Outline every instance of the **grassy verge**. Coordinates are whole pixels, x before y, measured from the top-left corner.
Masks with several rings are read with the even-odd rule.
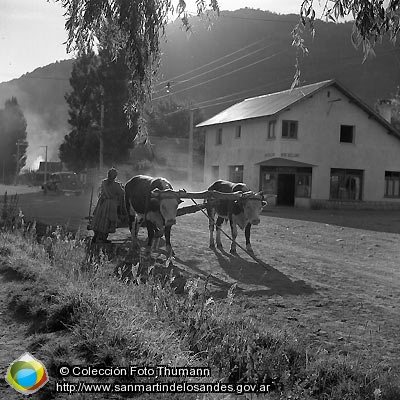
[[[80,364],[101,367],[139,365],[201,366],[210,367],[212,378],[182,379],[200,383],[220,381],[232,385],[257,384],[270,392],[263,397],[268,399],[385,400],[398,400],[400,396],[399,378],[377,369],[365,371],[349,358],[330,355],[322,349],[315,350],[289,332],[274,330],[252,318],[243,317],[244,311],[234,295],[234,286],[228,293],[226,299],[216,301],[211,298],[206,284],[192,278],[186,282],[184,295],[177,295],[173,289],[173,276],[162,279],[150,278],[147,283],[127,284],[115,277],[114,270],[118,260],[109,261],[104,255],[88,261],[84,243],[57,231],[39,244],[31,234],[16,232],[0,232],[0,272],[11,280],[7,297],[9,311],[18,319],[28,324],[29,350],[45,363],[52,379],[61,379],[58,373],[59,366]],[[140,397],[189,399],[227,398],[226,395],[167,394],[144,394]],[[44,398],[58,398],[53,385],[47,385],[37,394]],[[134,378],[138,382],[151,382],[155,379]],[[107,395],[101,397],[94,398],[120,398]],[[118,382],[125,380],[115,377]]]

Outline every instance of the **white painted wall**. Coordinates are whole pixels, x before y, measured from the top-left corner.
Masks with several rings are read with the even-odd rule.
[[[276,140],[267,139],[269,117],[262,118],[208,127],[206,129],[205,166],[205,183],[211,183],[211,165],[218,165],[220,169],[220,179],[228,179],[229,165],[244,165],[244,180],[254,191],[259,189],[259,167],[256,163],[276,157],[280,157],[313,165],[312,190],[311,199],[329,200],[330,168],[360,169],[364,170],[363,201],[395,201],[384,197],[385,171],[400,171],[400,140],[392,135],[380,124],[333,86],[322,90],[311,97],[293,106],[288,110],[280,113],[276,119]],[[282,139],[281,134],[282,119],[298,121],[298,139]],[[340,127],[342,125],[355,125],[355,144],[339,143]],[[223,126],[222,145],[215,145],[217,128]],[[241,138],[235,138],[235,127],[238,124],[242,125]]]

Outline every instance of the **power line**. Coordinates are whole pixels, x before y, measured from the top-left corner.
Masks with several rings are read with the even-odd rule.
[[[156,84],[154,85],[157,86],[166,83],[200,69],[206,66],[210,65],[227,57],[243,50],[249,47],[253,46],[266,39],[264,38],[260,40],[242,48],[234,52],[224,56],[218,59],[208,63],[189,71],[175,77]],[[27,79],[38,79],[47,80],[66,81],[71,78],[60,77],[42,76],[22,75],[21,77],[12,79],[12,80]],[[399,51],[400,47],[395,47],[394,49],[385,51],[381,53],[377,52],[377,58],[395,53]],[[343,60],[357,58],[361,56],[357,55],[355,56],[349,56],[327,61],[330,63],[335,62],[338,60]],[[107,77],[108,80],[122,81],[122,79],[116,78],[111,78]],[[317,54],[318,56],[322,56],[324,54]],[[9,83],[8,81],[1,83]],[[327,55],[331,54],[328,51]],[[310,53],[312,55],[316,53]],[[320,62],[317,63],[320,64]]]
[[[233,52],[223,56],[217,59],[203,65],[199,67],[197,67],[191,70],[176,76],[160,82],[156,84],[155,85],[155,86],[162,85],[177,79],[208,66],[218,62],[224,59],[242,51],[247,49],[248,48],[256,45],[267,39],[265,36],[264,38],[263,38],[241,48]]]
[[[249,97],[246,96],[241,96],[230,100],[214,103],[206,105],[202,105],[203,102],[197,103],[195,105],[202,109],[213,107],[224,104],[233,102],[242,101]],[[273,82],[274,83],[269,83],[264,85],[255,87],[245,91],[252,91],[259,88],[264,87],[270,87],[287,81],[291,81],[294,79],[292,78],[287,78],[282,80]],[[233,94],[232,95],[241,93],[242,92],[238,92]],[[258,95],[255,95],[251,97],[255,97]],[[228,97],[230,96],[226,96],[224,97]],[[222,99],[223,97],[219,98]]]
[[[217,100],[220,100],[240,94],[253,91],[257,89],[268,87],[281,83],[288,81],[292,81],[294,78],[288,78],[277,81],[272,82],[274,83],[269,83],[241,91],[229,94],[230,95],[223,96],[216,98],[195,103],[190,106],[192,108],[200,108],[202,109],[212,107],[218,105],[224,104],[240,100],[243,100],[247,98],[247,96],[243,96],[239,97],[229,100],[221,102],[214,103],[207,105],[203,105],[203,103],[213,102]],[[164,115],[170,115],[178,113],[182,111],[182,108],[181,108],[174,111],[170,112]]]
[[[248,57],[274,45],[277,42],[270,44],[269,44],[242,56],[216,67],[209,70],[203,72],[190,78],[178,82],[174,82],[176,85],[186,83],[197,78],[205,75],[209,73],[225,67],[226,66],[243,59]],[[164,90],[162,89],[161,89],[154,92],[152,93],[156,94]],[[168,82],[169,83],[172,81]]]
[[[173,93],[172,94],[177,94],[182,92],[202,85],[213,81],[217,79],[221,78],[248,67],[252,66],[272,57],[278,54],[289,51],[289,49],[277,53],[271,56],[269,56],[253,63],[247,65],[236,69],[225,74],[223,74],[192,86],[178,90]],[[378,57],[386,56],[398,51],[398,48],[394,48],[396,49],[389,50],[378,55]],[[350,56],[342,57],[335,60],[337,61],[342,60],[359,59],[358,55],[354,56]],[[154,98],[153,97],[153,101],[161,99],[171,95],[170,93],[165,95]],[[303,63],[307,66],[319,64],[320,66],[321,62],[309,63],[306,61]],[[325,61],[331,64],[333,62],[330,60]],[[348,64],[350,63],[345,63]]]
[[[253,91],[254,90],[260,88],[268,87],[273,85],[287,81],[291,81],[293,78],[288,78],[283,80],[277,81],[272,84],[266,84],[230,94],[225,96],[221,96],[217,98],[203,101],[199,102],[193,105],[203,109],[207,108],[240,100],[244,100],[246,97],[241,96],[233,99],[221,102],[213,102],[216,100],[222,100],[231,97],[235,95]],[[352,61],[340,64],[340,70],[347,66],[353,64]],[[351,57],[342,57],[341,60],[353,59],[358,58],[356,55]],[[393,52],[393,50],[381,54],[383,55],[387,55]],[[338,67],[336,66],[332,66],[336,71]],[[311,63],[311,65],[315,65],[318,63]],[[211,102],[211,104],[205,104]],[[310,66],[310,64],[307,65]]]
[[[157,86],[164,84],[177,79],[184,76],[201,69],[207,66],[211,65],[231,56],[240,52],[256,45],[268,39],[265,37],[241,48],[233,52],[223,56],[217,59],[203,65],[181,74],[164,81],[154,84]],[[19,78],[14,79],[33,79],[54,80],[68,81],[70,78],[59,77],[43,76],[24,75]],[[122,80],[117,78],[113,78],[113,80]],[[107,78],[110,79],[112,78]]]
[[[239,94],[250,92],[258,88],[267,87],[272,85],[270,84],[263,84],[265,85],[258,86],[250,89],[246,89],[238,92],[232,93],[228,95],[222,96],[208,100],[205,100],[195,104],[198,106],[200,106],[203,108],[226,103],[236,100],[237,98],[233,100],[229,100],[221,103],[217,103],[209,105],[203,105],[206,103],[213,102],[217,100],[222,100],[233,96]],[[359,56],[349,56],[345,57],[342,57],[336,60],[344,60],[359,59]],[[380,56],[385,56],[397,51],[399,49],[393,49],[380,54]],[[305,62],[304,67],[308,67],[319,64],[320,66],[321,62],[310,62],[312,63]],[[292,80],[292,78],[288,78],[286,79],[274,82],[274,84]],[[340,64],[341,67],[353,64],[353,62],[348,62]],[[331,60],[326,60],[325,63],[330,63],[331,65]],[[332,66],[336,70],[338,66]],[[155,101],[160,98],[156,98]],[[207,83],[207,81],[203,83]]]
[[[257,89],[266,88],[272,86],[276,84],[281,83],[288,81],[292,81],[294,79],[292,78],[288,78],[278,81],[274,81],[273,83],[269,83],[261,85],[257,85],[257,86],[250,89],[246,89],[238,92],[235,92],[225,96],[221,96],[214,99],[207,100],[196,103],[196,105],[201,107],[202,109],[204,103],[208,103],[211,102],[225,99],[233,96],[250,92],[252,92]],[[246,98],[242,96],[242,97],[231,100],[225,102],[233,101],[242,98]],[[208,108],[214,104],[210,105],[207,105]],[[222,104],[220,103],[215,103],[218,104]]]
[[[174,92],[173,94],[177,94],[205,84],[230,75],[241,70],[245,69],[265,61],[274,57],[280,54],[287,52],[289,50],[283,50],[276,53],[249,64],[226,73],[210,79],[180,90]],[[160,96],[153,99],[152,98],[153,101],[162,99],[163,98],[167,97],[171,94],[167,94],[167,95]]]

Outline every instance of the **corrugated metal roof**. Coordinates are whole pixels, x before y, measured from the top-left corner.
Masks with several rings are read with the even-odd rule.
[[[333,85],[367,113],[370,118],[374,118],[380,124],[387,129],[389,133],[400,139],[400,132],[367,104],[337,81],[335,80],[324,81],[288,90],[247,99],[230,107],[211,118],[195,126],[202,127],[261,117],[272,116],[292,105],[303,100],[322,88]]]
[[[201,127],[237,121],[273,115],[310,95],[316,91],[335,82],[334,80],[328,80],[308,85],[283,91],[251,98],[245,100],[230,107],[211,118],[197,125],[196,127]]]

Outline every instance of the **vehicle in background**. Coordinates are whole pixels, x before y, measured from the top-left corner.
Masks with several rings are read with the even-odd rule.
[[[79,195],[83,193],[83,186],[80,181],[77,174],[73,172],[58,172],[50,174],[50,179],[42,186],[45,195],[48,192],[53,192],[59,194],[72,194]]]

